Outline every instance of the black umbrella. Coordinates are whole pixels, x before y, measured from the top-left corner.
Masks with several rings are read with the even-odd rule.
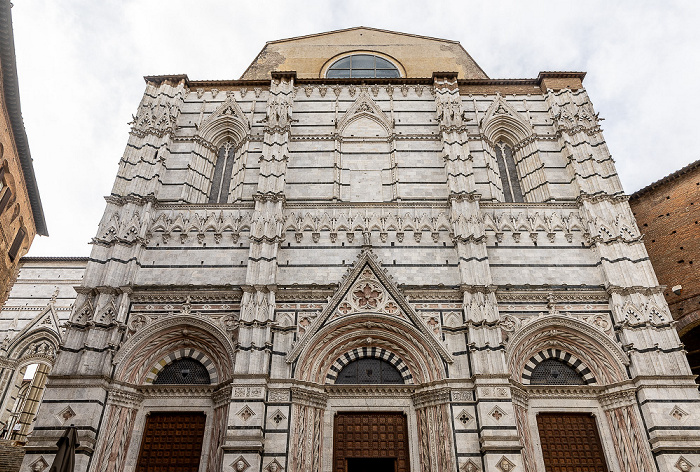
[[[57,442],[58,449],[52,465],[49,472],[73,472],[75,464],[75,450],[80,444],[78,440],[77,428],[72,425],[67,428],[63,435]]]

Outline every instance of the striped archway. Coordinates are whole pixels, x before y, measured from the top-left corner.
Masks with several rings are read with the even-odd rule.
[[[596,383],[595,376],[587,366],[579,359],[570,353],[559,349],[550,348],[539,352],[528,360],[524,367],[522,375],[523,384],[526,385],[530,384],[532,374],[536,367],[542,362],[549,359],[556,359],[571,367],[576,373],[580,375],[586,385],[591,385]]]
[[[149,372],[144,381],[145,384],[153,384],[158,375],[166,366],[179,359],[186,358],[190,358],[199,362],[207,369],[210,378],[211,384],[215,385],[219,383],[218,373],[214,363],[207,355],[196,349],[190,348],[188,349],[180,349],[167,355],[157,362]]]
[[[413,384],[413,378],[408,367],[401,359],[393,353],[383,348],[371,347],[354,348],[337,359],[331,366],[326,378],[326,383],[330,384],[334,384],[338,375],[345,366],[354,361],[364,358],[371,358],[380,359],[388,362],[398,370],[402,377],[405,384]]]

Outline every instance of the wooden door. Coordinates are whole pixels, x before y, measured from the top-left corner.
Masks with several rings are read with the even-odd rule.
[[[135,472],[197,472],[199,467],[206,417],[202,412],[193,413],[152,412],[147,417],[141,448]]]
[[[346,472],[348,465],[348,459],[393,459],[394,468],[395,472],[409,472],[408,439],[406,416],[401,413],[338,413],[335,418],[334,427],[334,453],[333,472]]]
[[[536,415],[546,472],[608,472],[608,470],[594,416],[589,414],[565,413],[541,413]]]

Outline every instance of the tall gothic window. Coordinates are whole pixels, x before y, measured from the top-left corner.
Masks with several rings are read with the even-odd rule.
[[[519,180],[511,146],[503,141],[496,142],[496,155],[503,191],[505,202],[523,202],[524,200]]]
[[[228,141],[219,149],[216,162],[209,196],[208,203],[226,203],[228,199],[229,191],[231,181],[235,149],[232,142]]]

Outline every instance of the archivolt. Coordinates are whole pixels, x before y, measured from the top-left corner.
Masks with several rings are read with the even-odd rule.
[[[593,374],[587,366],[580,360],[567,351],[559,349],[554,349],[550,348],[535,355],[526,363],[522,376],[522,384],[530,384],[531,380],[531,374],[540,363],[548,359],[556,359],[564,363],[573,369],[578,373],[586,384],[595,384],[596,380]]]
[[[15,340],[8,348],[7,357],[10,359],[23,360],[29,358],[45,359],[49,358],[53,359],[60,343],[59,335],[53,331],[47,328],[41,328],[30,331],[28,335],[24,336],[20,339]],[[38,346],[43,342],[49,344],[52,350],[50,354],[39,351],[35,352],[31,347]]]
[[[146,326],[127,341],[114,358],[113,363],[117,365],[114,379],[135,384],[141,384],[146,381],[147,375],[154,365],[165,357],[182,349],[194,349],[200,352],[213,361],[217,373],[215,377],[221,381],[231,379],[233,369],[234,349],[232,343],[223,331],[208,320],[194,315],[181,315],[179,316],[170,316]]]
[[[191,358],[198,361],[207,369],[211,383],[215,385],[219,383],[218,376],[214,362],[204,353],[192,348],[183,348],[169,354],[155,364],[146,377],[144,383],[148,384],[152,384],[158,376],[159,373],[168,365],[181,358]]]
[[[414,383],[418,384],[442,379],[445,375],[444,368],[440,355],[419,330],[403,320],[385,315],[372,313],[364,313],[345,316],[328,324],[315,333],[298,357],[296,379],[323,384],[327,379],[327,375],[332,374],[331,368],[342,355],[354,349],[373,348],[382,349],[393,354],[403,360]]]
[[[331,367],[331,371],[326,376],[327,383],[334,384],[337,379],[338,374],[349,363],[362,358],[374,358],[384,360],[391,364],[398,370],[402,377],[405,384],[412,384],[413,380],[409,369],[401,359],[393,353],[382,348],[370,347],[356,348],[346,353],[335,361]]]
[[[629,364],[629,359],[622,349],[609,337],[592,326],[582,321],[561,315],[543,316],[525,326],[512,337],[507,348],[507,357],[509,369],[515,381],[519,381],[527,363],[537,354],[551,348],[567,352],[581,360],[591,371],[598,384],[605,385],[621,381],[627,378],[625,366]]]

